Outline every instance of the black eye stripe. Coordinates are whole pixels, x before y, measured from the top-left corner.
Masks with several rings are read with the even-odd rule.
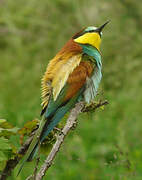
[[[82,31],[74,35],[72,38],[75,39],[85,34],[86,33],[94,33],[92,32],[96,33],[94,32],[99,33],[99,34],[101,38],[101,34],[97,29],[95,30]]]
[[[75,39],[83,35],[85,33],[83,32],[82,33],[78,33],[72,37],[74,38],[72,39]]]
[[[94,30],[89,30],[91,31],[86,31],[89,32],[97,32]]]

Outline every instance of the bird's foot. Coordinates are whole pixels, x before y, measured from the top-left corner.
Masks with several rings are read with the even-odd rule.
[[[58,131],[59,132],[63,131],[59,128],[55,127],[54,126],[54,130]]]
[[[62,129],[55,127],[54,130],[57,130],[55,131],[59,132],[59,137],[61,135],[65,135],[62,130]]]
[[[97,106],[95,105],[99,102],[91,101],[93,102],[88,103],[90,104],[86,103],[83,110],[83,112],[93,111],[91,110],[95,109],[93,108]]]
[[[61,130],[59,134],[60,137],[62,135],[65,136],[64,132]]]

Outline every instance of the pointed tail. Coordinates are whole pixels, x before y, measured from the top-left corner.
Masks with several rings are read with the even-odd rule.
[[[40,136],[45,125],[47,120],[43,117],[43,118],[40,122],[39,128],[37,130],[29,147],[21,163],[21,165],[18,172],[17,176],[18,176],[22,169],[25,162],[28,161],[32,160],[39,144],[40,140]]]
[[[18,172],[18,174],[20,173],[25,162],[29,160],[32,160],[38,149],[39,142],[40,144],[46,137],[60,121],[69,110],[74,106],[78,99],[80,95],[83,90],[83,87],[68,103],[63,106],[62,106],[56,110],[56,111],[52,117],[49,117],[51,118],[47,120],[47,118],[43,117],[43,119],[42,119],[38,129],[35,135],[34,136],[32,141],[22,161],[22,163]]]

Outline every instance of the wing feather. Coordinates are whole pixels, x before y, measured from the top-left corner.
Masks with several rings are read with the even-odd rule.
[[[61,90],[64,86],[69,76],[73,71],[79,64],[81,60],[82,55],[80,54],[78,54],[71,57],[71,58],[67,60],[63,65],[62,63],[62,67],[61,65],[59,70],[58,68],[58,70],[53,78],[52,82],[53,94],[54,101],[56,100]]]
[[[64,86],[69,76],[73,71],[79,64],[81,60],[81,54],[77,54],[72,56],[71,55],[70,53],[69,56],[59,57],[58,56],[50,62],[44,75],[42,79],[42,110],[41,115],[43,114],[49,102],[50,96],[53,95],[54,102],[56,100],[61,90]]]

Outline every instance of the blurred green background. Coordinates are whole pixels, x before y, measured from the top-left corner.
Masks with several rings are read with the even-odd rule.
[[[38,118],[41,108],[40,90],[41,78],[49,61],[73,34],[81,29],[85,26],[93,25],[98,26],[102,24],[107,20],[111,20],[111,22],[105,29],[103,35],[103,40],[101,49],[103,57],[103,78],[101,83],[99,99],[107,99],[110,104],[103,110],[99,110],[93,113],[82,114],[79,119],[79,123],[77,129],[70,133],[57,156],[54,164],[49,170],[45,179],[54,180],[118,180],[142,180],[142,83],[142,4],[140,1],[126,0],[109,1],[103,0],[98,1],[92,0],[44,0],[40,1],[36,0],[1,0],[0,3],[0,118],[5,118],[15,126],[22,127],[25,122]],[[16,170],[10,180],[24,180],[32,171],[34,163],[28,163],[18,178],[16,176]],[[19,142],[12,141],[19,146]]]

